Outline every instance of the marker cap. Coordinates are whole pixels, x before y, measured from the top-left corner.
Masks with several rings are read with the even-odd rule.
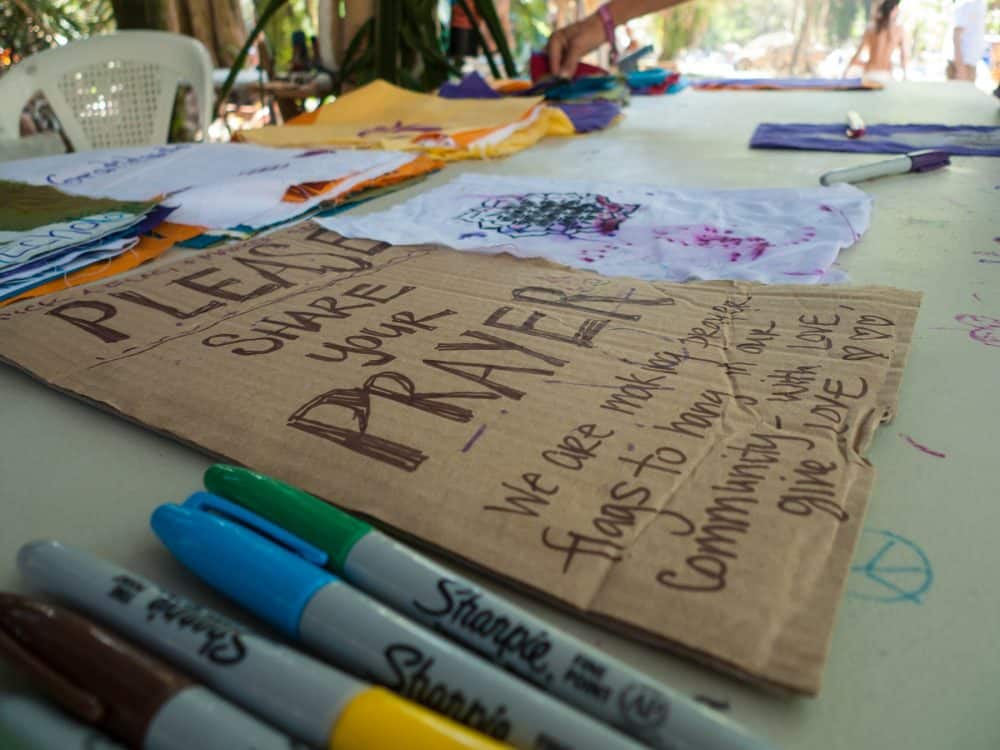
[[[193,493],[183,506],[168,504],[156,508],[151,519],[152,529],[178,559],[202,578],[286,634],[297,638],[301,613],[316,591],[336,579],[320,567],[326,562],[326,555],[278,527],[223,499],[205,492]]]
[[[297,488],[267,476],[239,467],[217,464],[207,470],[204,477],[205,486],[211,492],[236,502],[321,549],[329,555],[328,567],[341,575],[347,557],[356,542],[372,530],[372,526]]]
[[[85,722],[101,726],[130,744],[140,746],[150,723],[164,704],[180,692],[193,685],[190,680],[101,627],[65,608],[15,594],[1,593],[0,598],[0,652],[25,672],[65,709]]]
[[[950,164],[950,157],[947,152],[929,149],[910,152],[906,154],[911,161],[911,171],[920,172],[931,171],[946,166]]]
[[[412,750],[501,750],[509,747],[397,696],[383,688],[372,688],[359,695],[346,709],[338,721],[331,736],[331,747],[346,748],[405,748]]]

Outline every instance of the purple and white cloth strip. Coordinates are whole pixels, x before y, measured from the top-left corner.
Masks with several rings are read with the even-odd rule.
[[[833,91],[876,90],[882,86],[866,83],[862,78],[842,79],[810,78],[717,78],[715,79],[693,79],[690,84],[694,89],[717,90],[742,89],[751,90],[826,90]]]
[[[855,139],[846,137],[844,124],[762,123],[756,129],[750,141],[750,148],[811,150],[866,153],[883,153],[898,154],[924,149],[943,151],[954,156],[1000,156],[1000,126],[951,126],[932,124],[881,124],[867,125],[863,136]]]

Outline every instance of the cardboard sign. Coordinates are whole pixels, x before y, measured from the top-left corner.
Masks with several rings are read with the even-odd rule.
[[[887,288],[772,286],[727,282],[672,284],[603,277],[539,262],[348,239],[309,223],[117,280],[0,311],[0,356],[56,387],[218,456],[265,472],[613,626],[782,690],[817,693],[836,611],[874,473],[863,455],[879,423],[892,417],[920,295]]]

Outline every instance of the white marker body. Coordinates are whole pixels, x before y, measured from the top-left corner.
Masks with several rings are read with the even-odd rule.
[[[874,179],[881,177],[906,173],[912,170],[912,160],[907,156],[903,155],[895,158],[861,166],[834,170],[823,175],[820,179],[821,184],[828,185],[839,183],[854,183]]]
[[[195,686],[180,691],[164,704],[149,723],[143,742],[143,750],[290,750],[295,747],[291,740],[253,717],[220,698],[204,687]]]
[[[5,694],[0,696],[0,729],[5,730],[27,750],[125,750],[121,746],[113,742],[92,727],[79,722],[53,705],[29,695]]]
[[[319,589],[304,608],[298,628],[302,642],[337,665],[384,685],[401,695],[521,750],[556,748],[563,750],[642,750],[639,743],[525,683],[514,676],[381,605],[342,581],[336,580]]]

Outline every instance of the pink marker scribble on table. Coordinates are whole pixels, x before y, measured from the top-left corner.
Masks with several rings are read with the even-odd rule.
[[[973,340],[988,346],[1000,347],[1000,318],[971,314],[960,314],[955,316],[956,321],[971,328],[968,336]]]
[[[652,232],[657,239],[685,247],[695,247],[710,250],[720,250],[728,254],[730,262],[757,260],[770,249],[781,243],[774,243],[760,236],[739,236],[731,229],[722,229],[708,225],[679,225],[656,229]],[[792,246],[802,244],[816,238],[816,227],[804,227],[799,238],[787,243]]]
[[[899,432],[899,437],[903,438],[908,443],[922,452],[929,455],[939,458],[946,458],[946,454],[932,449],[918,442],[908,435]]]

